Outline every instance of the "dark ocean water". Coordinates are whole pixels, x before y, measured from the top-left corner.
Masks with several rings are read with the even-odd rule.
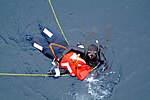
[[[49,77],[18,77],[0,76],[0,100],[149,100],[150,86],[150,66],[150,29],[150,0],[123,0],[125,1],[117,0],[52,0],[53,6],[55,9],[59,21],[70,44],[75,45],[78,41],[83,42],[87,45],[95,39],[99,39],[100,43],[108,48],[103,50],[104,51],[111,69],[108,73],[93,78],[91,75],[84,81],[80,81],[72,77],[63,77],[56,79]],[[51,61],[38,51],[31,46],[31,37],[36,36],[40,36],[38,26],[38,24],[48,27],[57,32],[61,34],[55,20],[47,0],[0,0],[0,57],[0,72],[15,73],[46,73],[51,67]],[[104,41],[108,39],[108,43]],[[93,81],[89,81],[90,78]]]

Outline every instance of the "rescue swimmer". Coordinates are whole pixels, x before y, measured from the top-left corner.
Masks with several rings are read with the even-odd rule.
[[[90,45],[86,51],[85,48],[82,44],[77,44],[77,47],[75,47],[68,45],[64,39],[57,33],[55,33],[51,30],[45,27],[40,27],[41,33],[44,38],[34,37],[33,40],[33,47],[34,47],[44,54],[44,55],[54,61],[51,63],[54,65],[53,70],[50,70],[50,72],[55,73],[55,77],[59,77],[61,74],[62,73],[69,73],[71,77],[72,76],[76,76],[79,80],[84,80],[89,74],[93,67],[97,65],[98,64],[104,64],[106,60],[107,59],[101,59],[101,57],[100,48],[97,46],[93,44]],[[65,72],[64,70],[65,68]]]

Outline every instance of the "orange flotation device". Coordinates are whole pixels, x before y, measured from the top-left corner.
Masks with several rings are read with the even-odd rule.
[[[85,60],[84,60],[80,57],[81,56],[76,53],[72,51],[68,52],[70,53],[65,54],[59,64],[60,69],[61,68],[64,68],[69,71],[71,76],[75,76],[80,80],[84,80],[89,74],[91,70],[91,67],[87,65],[86,64]]]

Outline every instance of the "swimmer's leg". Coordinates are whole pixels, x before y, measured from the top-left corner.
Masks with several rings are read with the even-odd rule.
[[[52,31],[45,27],[45,29],[44,27],[41,33],[47,41],[48,43],[52,43],[53,42],[54,43],[55,42],[56,34],[54,35]]]
[[[62,34],[59,34],[55,32],[54,32],[51,30],[45,27],[45,29],[44,27],[41,33],[45,38],[46,39],[48,43],[55,43],[60,44],[67,47],[68,45],[64,38],[60,35]]]
[[[33,44],[32,42],[33,47],[34,47],[44,54],[46,56],[51,59],[54,59],[53,55],[49,47],[49,43],[44,39],[42,39],[38,37],[34,37],[33,40]]]

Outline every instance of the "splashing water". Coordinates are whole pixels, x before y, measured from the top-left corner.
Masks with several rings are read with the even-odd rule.
[[[84,89],[84,93],[82,90],[82,94],[80,91],[80,93],[76,93],[75,97],[74,97],[75,99],[73,100],[104,100],[110,98],[112,94],[113,90],[116,84],[117,85],[119,83],[121,76],[121,71],[115,71],[103,72],[103,73],[99,71],[96,71],[94,72],[86,78],[86,80],[84,81],[86,85],[87,90],[86,93]]]
[[[113,72],[115,71],[109,71],[111,72],[103,73],[99,73],[98,71],[98,73],[95,77],[94,74],[92,74],[85,80],[87,81],[88,93],[92,96],[90,97],[94,100],[104,100],[105,98],[109,98],[112,94],[112,93],[114,86],[118,84],[119,83],[121,74],[119,73]]]

